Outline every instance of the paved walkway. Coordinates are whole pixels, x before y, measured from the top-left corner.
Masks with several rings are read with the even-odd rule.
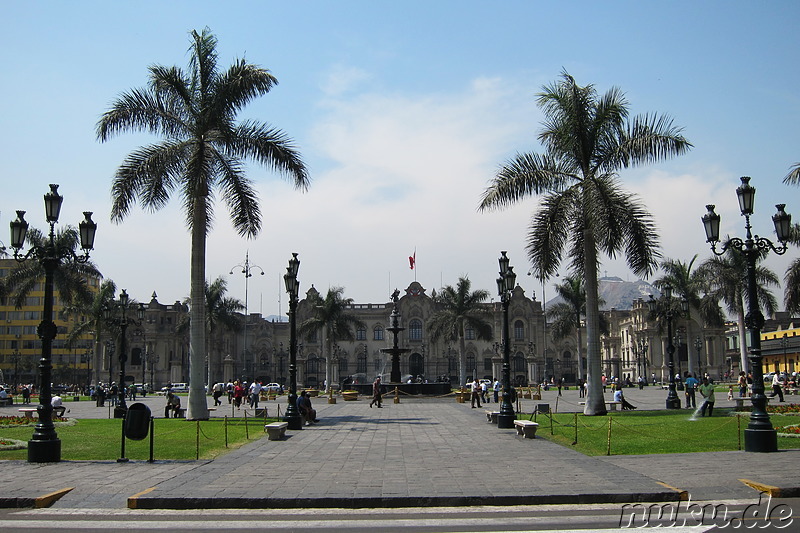
[[[376,507],[674,501],[682,489],[694,500],[757,498],[758,492],[738,480],[743,478],[784,489],[784,495],[800,495],[800,484],[792,474],[800,460],[800,449],[769,454],[725,452],[637,456],[588,457],[542,439],[523,439],[513,430],[501,430],[486,421],[484,409],[472,409],[451,399],[401,398],[399,405],[387,400],[383,409],[369,408],[366,400],[328,405],[323,397],[314,401],[322,423],[289,433],[283,441],[256,440],[213,461],[131,463],[68,461],[52,464],[30,464],[24,461],[0,461],[0,506],[31,506],[37,498],[72,487],[52,504],[55,508],[263,508],[286,507]],[[567,391],[559,398],[554,390],[545,392],[542,402],[523,401],[523,410],[530,411],[534,403],[547,403],[563,412],[580,409],[577,391]],[[643,391],[631,389],[625,393],[631,402],[644,408],[663,408],[665,392],[650,386]],[[108,409],[85,402],[69,402],[70,417],[108,417]],[[158,417],[164,402],[163,396],[145,399]],[[231,414],[226,402],[214,415]],[[276,402],[266,402],[272,416]]]

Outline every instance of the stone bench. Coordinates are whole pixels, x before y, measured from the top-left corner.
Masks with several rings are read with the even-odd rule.
[[[487,422],[497,424],[497,418],[499,414],[499,411],[485,410],[485,413],[487,418]]]
[[[752,401],[751,397],[734,397],[733,400],[735,403],[735,411],[741,411],[745,410],[745,402],[748,402],[749,405],[752,405]],[[765,399],[768,405],[772,397],[770,396],[766,396]]]
[[[13,405],[14,401],[12,396],[8,396],[7,398],[0,398],[0,406],[9,406]]]
[[[174,411],[174,418],[186,418],[186,408],[181,407]]]
[[[286,430],[288,426],[288,422],[273,422],[265,425],[265,430],[268,434],[268,440],[281,440],[285,435]]]
[[[525,420],[515,420],[514,424],[517,431],[517,435],[521,435],[525,438],[535,439],[535,434],[538,428],[539,423]]]
[[[21,408],[17,410],[22,413],[23,413],[26,418],[33,418],[33,413],[37,413],[39,409],[35,408]]]

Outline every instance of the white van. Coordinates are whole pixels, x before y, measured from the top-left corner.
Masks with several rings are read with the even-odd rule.
[[[189,391],[189,387],[188,383],[173,383],[171,388],[166,386],[161,389],[163,393],[170,391],[176,393],[185,393]]]

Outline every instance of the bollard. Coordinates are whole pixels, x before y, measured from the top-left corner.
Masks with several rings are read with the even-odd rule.
[[[333,392],[333,388],[331,387],[329,387],[329,393],[328,404],[336,404],[337,401],[335,397],[334,399]]]
[[[154,417],[150,416],[149,447],[149,453],[150,451],[149,459],[149,463],[154,463]]]
[[[196,460],[199,460],[199,454],[200,434],[200,422],[198,419],[196,422]]]
[[[244,423],[245,427],[246,439],[249,440],[249,432],[247,416],[247,412],[248,411],[244,410]]]
[[[394,393],[395,392],[394,402],[395,404],[399,404],[400,403],[399,390],[399,386],[398,388],[396,385]]]
[[[611,454],[611,442],[612,422],[612,418],[610,415],[608,418],[608,423],[607,444],[607,455],[610,456]]]
[[[576,445],[578,441],[578,414],[576,411],[574,414],[574,425],[575,429],[574,436],[574,442],[571,444]]]
[[[228,424],[228,419],[227,414],[224,418],[224,432],[225,446],[227,449],[228,445],[228,427],[227,422]]]

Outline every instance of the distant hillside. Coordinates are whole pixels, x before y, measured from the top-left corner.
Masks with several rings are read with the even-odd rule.
[[[601,310],[609,310],[613,308],[620,310],[631,310],[634,299],[640,299],[647,300],[651,294],[658,298],[660,293],[657,289],[647,282],[640,280],[629,282],[617,277],[604,277],[599,280],[600,297],[603,302],[601,306]],[[548,307],[551,305],[562,301],[560,297],[556,297],[547,302]]]

